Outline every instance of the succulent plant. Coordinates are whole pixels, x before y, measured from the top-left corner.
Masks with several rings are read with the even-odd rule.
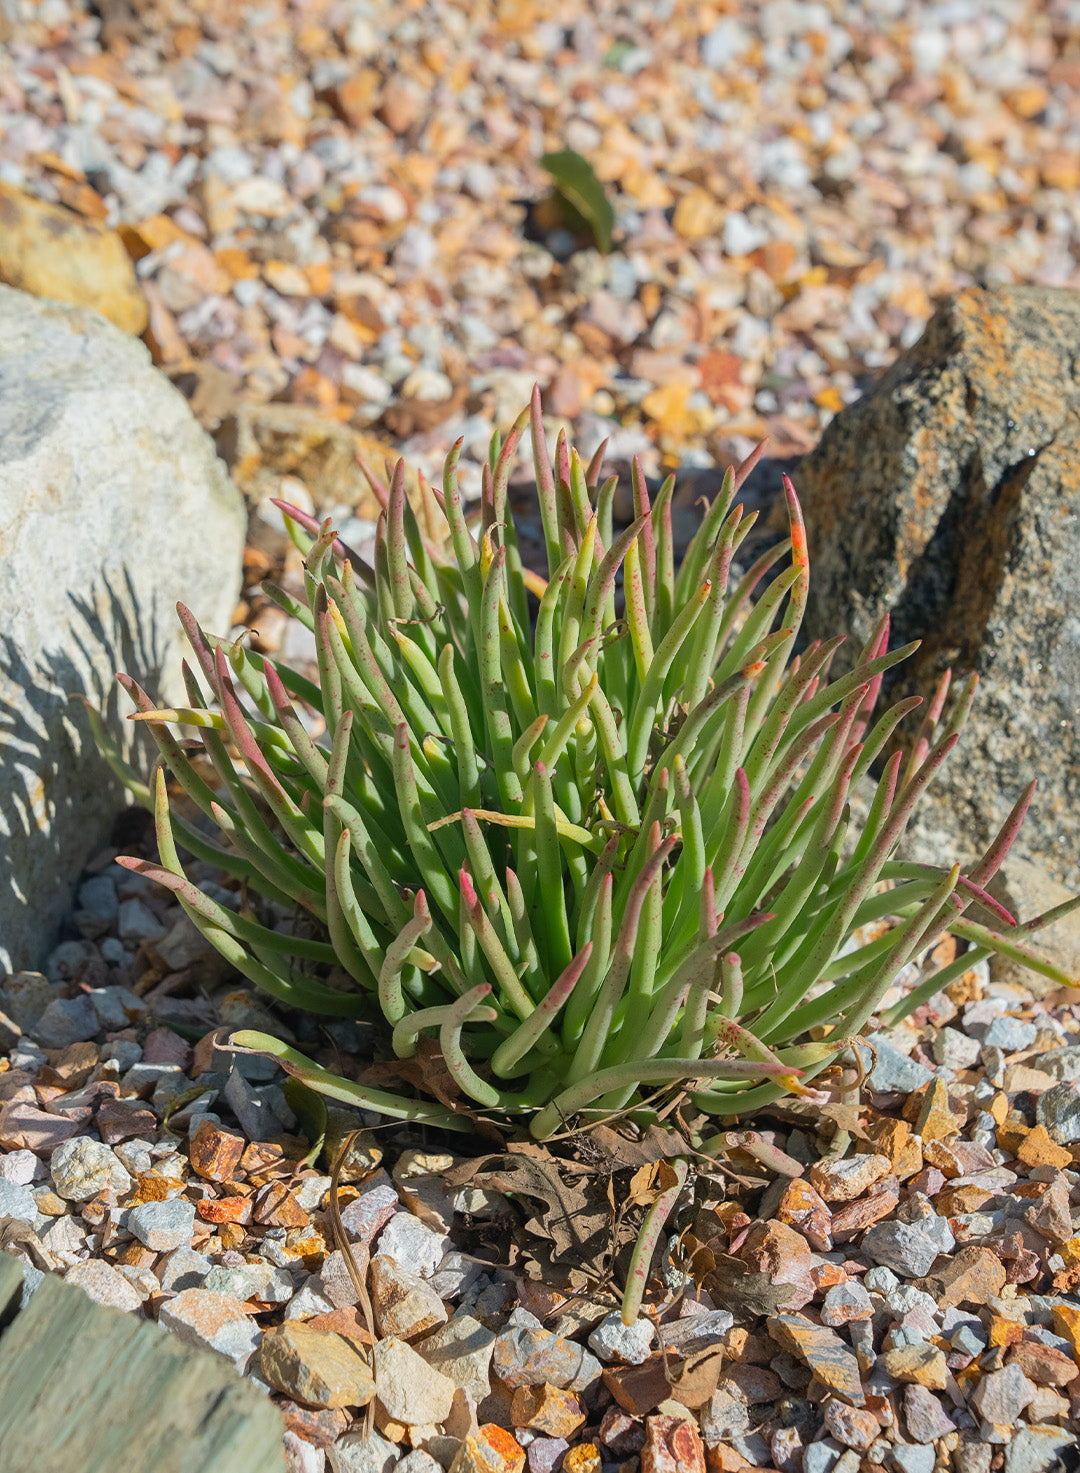
[[[896,731],[917,697],[875,713],[883,675],[916,647],[890,650],[883,619],[848,674],[829,678],[839,637],[795,652],[810,576],[804,525],[794,488],[785,480],[790,536],[758,558],[730,590],[729,571],[754,521],[735,500],[754,457],[729,474],[675,571],[670,477],[651,502],[640,466],[633,467],[633,523],[614,531],[615,476],[601,481],[603,447],[587,466],[561,435],[551,462],[536,395],[505,441],[493,440],[477,519],[466,515],[453,447],[438,491],[419,478],[411,500],[400,461],[388,484],[364,467],[381,507],[372,568],[304,512],[283,506],[289,532],[304,556],[304,598],[271,595],[315,636],[318,682],[237,642],[210,636],[181,608],[196,667],[186,671],[188,707],[158,709],[131,677],[120,677],[161,750],[152,788],[114,758],[132,789],[156,811],[160,863],[120,860],[171,890],[195,924],[239,971],[278,1001],[321,1015],[382,1020],[392,1054],[434,1065],[470,1111],[526,1117],[536,1138],[633,1108],[645,1118],[659,1095],[682,1089],[706,1117],[734,1117],[807,1085],[851,1045],[905,967],[947,929],[968,949],[890,1007],[893,1022],[991,951],[1017,959],[1061,984],[1073,980],[1031,951],[1014,919],[986,893],[1031,800],[1029,787],[987,854],[967,871],[899,862],[893,855],[916,805],[956,743],[976,687],[968,680],[945,719],[946,677],[905,754]],[[425,1094],[395,1094],[329,1073],[282,1042],[246,1031],[234,1042],[269,1052],[317,1092],[390,1115],[468,1129],[468,1118]],[[519,437],[529,424],[548,576],[524,568],[506,495]],[[244,906],[231,910],[184,875],[179,848],[243,881]],[[165,768],[187,796],[186,816],[169,804]],[[869,791],[861,827],[848,800],[860,783]],[[197,754],[172,732],[175,726],[197,734]]]

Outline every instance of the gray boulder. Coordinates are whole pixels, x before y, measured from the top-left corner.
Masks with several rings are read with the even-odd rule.
[[[151,364],[146,348],[87,309],[62,306],[0,286],[0,647],[0,836],[7,882],[0,889],[0,967],[15,971],[41,963],[85,860],[105,842],[124,796],[96,751],[78,695],[106,705],[113,731],[130,744],[134,727],[124,719],[131,705],[115,686],[115,672],[124,669],[164,699],[183,699],[175,602],[181,598],[215,632],[227,631],[238,593],[244,528],[242,501],[182,397]]]
[[[1016,852],[1031,868],[1006,875],[1010,897],[1031,915],[1040,904],[1027,880],[1037,872],[1074,889],[1080,886],[1080,365],[1080,293],[1060,289],[1020,287],[962,292],[939,308],[920,341],[894,364],[867,396],[838,415],[798,472],[809,527],[812,580],[807,626],[814,637],[848,631],[856,648],[886,608],[893,609],[893,645],[921,638],[919,655],[893,673],[890,694],[929,693],[944,666],[980,675],[980,691],[963,739],[933,789],[914,846],[926,857],[968,859],[991,838],[1029,778],[1038,777],[1039,787]]]

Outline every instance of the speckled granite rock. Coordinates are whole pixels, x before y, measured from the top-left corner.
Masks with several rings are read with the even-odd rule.
[[[70,696],[107,699],[116,737],[130,742],[129,702],[115,690],[115,671],[133,669],[154,693],[183,699],[176,600],[187,602],[212,632],[227,632],[238,591],[244,531],[243,506],[210,442],[180,395],[151,364],[146,348],[86,308],[67,307],[0,286],[0,606],[4,611],[0,661],[0,834],[8,878],[0,898],[0,969],[17,970],[40,963],[86,859],[105,842],[122,801],[121,790],[96,752],[84,714]]]
[[[991,838],[1029,777],[1039,777],[1039,788],[1016,852],[1074,888],[1080,880],[1080,519],[1080,293],[1063,289],[1018,287],[961,292],[941,306],[918,343],[892,366],[871,394],[837,416],[800,470],[799,487],[807,512],[813,575],[807,620],[812,636],[848,631],[857,647],[886,607],[893,607],[893,644],[922,638],[919,654],[895,673],[893,693],[929,692],[944,665],[978,672],[982,687],[964,738],[936,784],[932,815],[924,819],[918,842],[941,858],[945,845],[961,859]],[[1024,899],[1022,878],[1011,881],[1015,899]]]

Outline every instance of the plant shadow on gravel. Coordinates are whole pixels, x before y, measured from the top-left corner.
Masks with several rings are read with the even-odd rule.
[[[10,635],[0,636],[0,836],[10,848],[32,843],[34,855],[33,894],[23,893],[17,875],[10,878],[10,894],[19,913],[10,915],[11,934],[33,965],[71,902],[70,892],[86,859],[108,838],[115,816],[124,806],[124,793],[97,747],[83,703],[95,706],[111,736],[138,762],[145,763],[149,748],[144,736],[125,720],[114,672],[136,662],[155,688],[161,684],[165,656],[153,640],[161,621],[141,609],[128,574],[99,571],[88,591],[68,594],[73,611],[64,646],[49,650],[34,664]],[[10,967],[16,960],[0,951],[0,961]]]

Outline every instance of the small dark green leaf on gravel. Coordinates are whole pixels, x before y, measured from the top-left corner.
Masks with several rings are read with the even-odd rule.
[[[605,253],[611,250],[614,221],[614,209],[592,167],[585,158],[573,149],[546,153],[541,160],[542,166],[553,176],[558,194],[564,203],[590,229],[599,250]]]
[[[289,1077],[282,1086],[286,1100],[297,1119],[310,1147],[306,1160],[309,1165],[314,1165],[325,1143],[328,1114],[325,1099],[298,1078]]]

